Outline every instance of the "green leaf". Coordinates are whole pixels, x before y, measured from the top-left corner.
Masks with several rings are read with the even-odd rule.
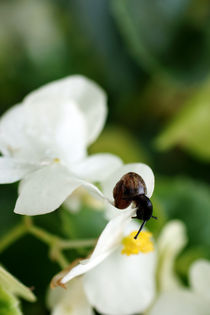
[[[170,219],[179,219],[183,221],[186,225],[187,229],[187,233],[189,238],[188,248],[196,247],[197,248],[203,248],[210,259],[209,247],[210,245],[210,187],[198,181],[194,181],[190,179],[178,177],[179,178],[169,178],[157,179],[156,184],[155,193],[154,197],[157,198],[162,205],[164,209],[166,216]],[[158,216],[158,213],[155,214]]]
[[[21,315],[22,313],[20,309],[19,308],[19,303],[17,299],[10,293],[4,289],[0,286],[0,314],[3,315]]]
[[[9,292],[10,292],[13,294],[23,298],[31,302],[34,302],[36,299],[34,295],[29,288],[28,288],[24,285],[12,275],[8,272],[1,266],[0,267],[0,286],[1,286]]]
[[[160,134],[156,141],[156,144],[159,149],[164,150],[169,149],[175,145],[179,145],[194,155],[201,159],[208,161],[210,160],[210,147],[209,143],[210,127],[209,119],[210,115],[210,79],[196,94],[190,97],[181,111],[177,115],[173,121],[169,123],[168,127]]]
[[[147,0],[112,0],[112,7],[114,16],[127,45],[136,61],[143,67],[151,72],[158,71],[162,71],[166,76],[170,75],[179,80],[182,79],[190,81],[203,78],[208,72],[209,66],[209,47],[208,18],[204,15],[202,23],[198,23],[196,16],[188,13],[188,10],[194,12],[195,8],[190,8],[194,1],[186,0],[182,1],[164,0],[165,1],[157,0],[152,2]]]

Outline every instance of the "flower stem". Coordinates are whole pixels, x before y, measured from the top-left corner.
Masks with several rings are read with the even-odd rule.
[[[60,248],[65,249],[73,248],[86,247],[91,247],[95,245],[97,240],[95,239],[89,239],[81,240],[83,239],[75,240],[64,240],[60,239],[60,244],[59,242]]]
[[[49,246],[49,256],[51,260],[55,261],[59,264],[62,269],[68,266],[68,262],[66,258],[62,252],[64,250],[82,247],[90,247],[95,245],[97,239],[73,240],[66,240],[52,234],[40,227],[34,225],[31,217],[24,216],[22,223],[18,225],[6,234],[0,241],[0,253],[17,240],[24,235],[28,233],[34,236]]]
[[[57,248],[64,249],[70,249],[82,247],[90,247],[95,245],[96,243],[96,239],[74,240],[66,240],[56,236],[50,233],[39,227],[33,225],[29,228],[28,232],[35,236],[50,246],[56,246]]]
[[[53,245],[58,239],[57,237],[41,228],[33,225],[32,225],[28,228],[28,232],[45,243],[50,246],[54,246]]]
[[[63,254],[61,250],[60,249],[55,247],[51,247],[49,253],[49,257],[50,257],[52,261],[56,261],[60,266],[62,268],[66,268],[69,264],[68,260],[66,258]]]
[[[4,235],[0,241],[0,253],[2,252],[13,243],[27,233],[27,229],[25,225],[22,223],[20,224],[19,224],[8,232],[6,235]]]

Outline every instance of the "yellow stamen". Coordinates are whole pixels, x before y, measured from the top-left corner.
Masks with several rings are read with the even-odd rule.
[[[141,231],[137,239],[134,239],[135,235],[136,235],[137,231],[133,231],[127,236],[123,238],[122,243],[124,246],[121,252],[122,254],[126,254],[128,256],[133,254],[136,255],[140,252],[145,253],[146,253],[150,252],[154,250],[154,246],[152,241],[151,240],[152,234],[149,232],[145,231]]]
[[[60,159],[58,158],[54,158],[53,162],[58,163],[60,162]]]

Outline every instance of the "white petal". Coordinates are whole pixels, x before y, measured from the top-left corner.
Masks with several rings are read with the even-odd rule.
[[[81,186],[85,188],[83,189],[85,189],[95,198],[100,199],[98,200],[105,202],[103,201],[107,202],[107,199],[105,195],[104,197],[104,194],[94,185],[86,181],[79,178],[77,178],[77,180],[80,185]]]
[[[0,157],[0,182],[1,184],[8,183],[12,183],[17,181],[21,179],[33,170],[35,169],[35,166],[20,162],[12,158],[7,157],[9,158]]]
[[[84,291],[82,279],[81,278],[77,278],[72,281],[72,282],[68,284],[67,289],[64,289],[60,287],[55,288],[50,290],[49,294],[48,295],[48,300],[47,302],[50,309],[52,309],[52,315],[94,315],[94,312],[91,306],[88,301]]]
[[[114,155],[110,154],[100,153],[102,154],[96,154],[88,157],[79,163],[76,164],[72,169],[72,171],[76,173],[79,177],[83,178],[89,181],[95,182],[99,182],[103,181],[107,178],[118,169],[122,166],[122,162],[121,159]]]
[[[14,157],[17,159],[24,161],[35,161],[40,158],[40,147],[38,143],[37,139],[32,139],[28,133],[27,118],[25,109],[23,105],[16,105],[10,109],[4,114],[0,120],[0,149],[4,156]]]
[[[52,211],[58,208],[68,196],[73,191],[81,184],[72,177],[70,177],[67,169],[58,163],[54,163],[39,170],[27,176],[21,185],[20,194],[16,203],[15,209],[15,213],[23,214],[28,215],[35,215],[47,213]]]
[[[61,160],[66,161],[67,165],[73,162],[83,158],[86,154],[86,146],[85,142],[86,136],[87,131],[85,125],[85,121],[79,110],[73,102],[71,106],[64,105],[59,107],[60,119],[57,124],[57,128],[55,130],[55,141],[57,150],[61,157]],[[57,117],[59,114],[57,112]]]
[[[17,200],[15,208],[15,213],[29,215],[37,215],[51,212],[58,208],[71,193],[76,189],[81,186],[82,186],[90,193],[96,198],[105,201],[104,196],[97,187],[90,183],[78,178],[73,174],[65,167],[59,163],[55,162],[38,170],[30,174],[20,183],[19,192],[20,194]]]
[[[138,314],[144,311],[150,304],[154,297],[155,291],[155,253],[151,252],[146,254],[140,253],[137,255],[126,256],[121,254],[121,246],[109,256],[99,265],[84,275],[84,285],[86,294],[91,304],[100,312],[104,314],[121,315]]]
[[[203,315],[209,315],[209,305],[204,303],[206,302],[204,300],[197,295],[189,291],[185,290],[179,290],[181,291],[170,292],[166,292],[160,295],[160,296],[154,305],[149,313],[149,315]]]
[[[1,266],[0,267],[0,286],[12,293],[27,300],[32,302],[36,300],[36,298],[29,288],[28,288],[24,285],[12,275],[8,272]]]
[[[198,260],[194,263],[193,264],[190,269],[190,280],[191,286],[195,293],[196,293],[204,297],[209,301],[209,306],[210,304],[210,291],[209,287],[210,283],[210,262],[206,260],[200,260],[202,259]]]
[[[158,240],[158,254],[160,258],[159,266],[158,271],[158,278],[159,282],[158,285],[161,291],[174,289],[180,287],[180,283],[174,272],[174,266],[175,260],[178,255],[185,246],[187,242],[186,229],[184,224],[181,221],[175,220],[166,224],[161,233]]]
[[[81,112],[77,107],[74,102],[70,101],[66,104],[61,102],[57,103],[50,102],[47,98],[46,100],[36,104],[25,103],[25,107],[27,118],[27,131],[33,141],[38,140],[40,149],[42,149],[42,159],[50,160],[57,158],[63,161],[66,165],[70,165],[74,162],[84,157],[86,152],[86,147],[85,143],[86,137],[86,130],[84,117]]]
[[[23,106],[17,105],[10,109],[1,117],[0,122],[0,146],[1,152],[5,155],[13,155],[13,151],[14,151],[19,147],[24,145],[27,144],[27,139],[25,139],[25,136],[23,132],[24,127],[25,123],[24,124]]]
[[[82,261],[63,277],[62,282],[63,284],[78,276],[83,274],[90,270],[96,266],[100,263],[115,250],[120,243],[126,226],[131,219],[132,213],[133,215],[133,210],[129,209],[128,210],[120,211],[118,213],[106,226],[101,234],[99,238],[96,246],[90,258]]]
[[[82,205],[84,204],[93,209],[98,210],[104,210],[105,205],[104,204],[104,199],[95,197],[92,196],[92,193],[89,193],[88,189],[81,186],[73,192],[69,198],[64,202],[64,207],[69,211],[72,213],[78,213],[80,210]]]
[[[35,91],[31,93],[25,98],[25,102],[32,104],[42,103],[46,102],[60,104],[65,103],[67,104],[71,101],[75,102],[80,110],[81,110],[85,119],[86,123],[87,136],[86,139],[87,144],[91,143],[96,139],[103,128],[107,113],[106,102],[106,96],[103,90],[96,84],[92,81],[82,76],[74,75],[48,84]]]

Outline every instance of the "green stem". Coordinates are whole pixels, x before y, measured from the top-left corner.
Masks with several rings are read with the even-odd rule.
[[[49,255],[51,259],[51,260],[55,261],[59,264],[62,269],[65,269],[69,264],[68,260],[66,258],[63,254],[61,250],[60,249],[55,247],[51,247],[49,254]]]
[[[28,227],[28,232],[36,237],[42,241],[50,246],[52,246],[56,243],[59,242],[59,238],[50,233],[39,227],[32,225]]]
[[[28,224],[28,232],[47,244],[50,248],[49,252],[49,256],[51,260],[55,261],[59,264],[61,268],[66,268],[69,264],[66,258],[62,252],[62,250],[75,248],[82,247],[90,247],[95,245],[96,243],[96,239],[78,240],[66,240],[56,236],[50,233],[39,227],[35,226],[31,224]]]
[[[64,240],[60,239],[59,244],[60,248],[65,249],[75,248],[82,247],[90,247],[95,245],[97,241],[96,239],[92,239],[78,240]]]
[[[18,225],[10,231],[1,239],[0,244],[0,253],[17,240],[21,237],[27,233],[31,234],[49,246],[49,255],[51,259],[55,261],[63,268],[68,267],[68,262],[64,255],[63,256],[62,250],[75,248],[82,247],[90,247],[96,245],[96,239],[74,240],[66,240],[52,234],[39,227],[33,225],[33,221],[31,217],[24,216],[22,223]]]
[[[0,241],[0,253],[2,252],[13,243],[27,233],[27,229],[23,223],[21,223],[12,229],[5,235],[4,235]]]
[[[56,236],[46,231],[39,227],[31,225],[27,231],[50,246],[52,246],[56,245],[57,248],[64,249],[69,249],[81,247],[90,247],[95,245],[96,243],[96,239],[74,240],[66,240]]]

